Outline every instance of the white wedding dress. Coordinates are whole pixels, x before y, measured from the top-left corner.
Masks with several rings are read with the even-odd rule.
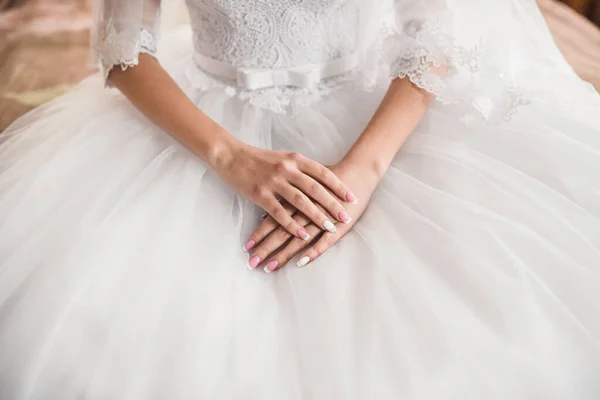
[[[351,146],[375,110],[392,78],[404,76],[437,95],[437,100],[392,163],[361,220],[343,240],[306,269],[289,266],[274,274],[249,270],[241,246],[263,212],[225,186],[204,163],[147,120],[117,90],[104,88],[102,73],[85,80],[75,90],[21,117],[0,138],[0,400],[308,399],[505,400],[600,400],[600,98],[591,86],[579,80],[560,56],[532,0],[187,0],[192,25],[158,39],[159,0],[109,0],[97,4],[94,50],[106,73],[114,65],[135,68],[139,52],[154,54],[196,105],[235,136],[258,147],[298,151],[325,164],[335,162]],[[432,72],[432,64],[445,70],[443,77]]]

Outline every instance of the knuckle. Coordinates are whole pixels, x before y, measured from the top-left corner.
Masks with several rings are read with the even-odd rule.
[[[256,197],[261,204],[268,204],[270,198],[268,194],[263,192],[261,193],[259,193]]]
[[[323,166],[320,167],[319,175],[322,180],[328,180],[328,179],[330,176],[330,170],[327,168]]]
[[[329,246],[333,246],[336,242],[336,238],[332,235],[326,235],[324,241],[325,239],[325,243]]]
[[[276,171],[276,172],[270,175],[267,180],[267,184],[271,186],[269,187],[278,187],[280,183],[280,179],[281,173],[278,171]]]
[[[272,211],[271,212],[272,217],[277,220],[283,217],[283,210],[279,207],[274,207]]]
[[[338,203],[335,199],[331,198],[329,201],[328,206],[329,209],[334,210],[338,208]]]
[[[296,222],[292,219],[291,219],[283,225],[287,231],[292,231],[294,230],[296,226]]]
[[[263,194],[263,190],[262,186],[258,184],[254,184],[251,188],[251,193],[254,197],[259,198],[261,198]]]
[[[256,242],[258,242],[262,236],[262,231],[259,227],[259,229],[251,234],[248,238],[249,240],[253,240]]]
[[[297,194],[294,194],[292,199],[295,205],[296,204],[298,208],[299,207],[304,205],[305,201],[304,197],[299,193],[295,193]]]
[[[285,170],[286,166],[284,161],[277,161],[274,166],[276,171],[279,172],[281,172]]]
[[[312,214],[311,219],[317,226],[323,226],[324,221],[328,219],[327,214],[323,212],[320,210],[316,211]]]
[[[290,152],[288,155],[288,157],[291,161],[298,162],[302,160],[303,156],[298,152]]]
[[[314,249],[315,257],[311,258],[312,259],[319,257],[327,250],[323,247],[318,245],[314,247]]]
[[[293,170],[293,166],[292,165],[289,161],[285,160],[279,160],[275,165],[275,169],[278,174],[286,174],[292,171]]]
[[[310,183],[309,188],[309,193],[312,195],[316,195],[318,192],[319,194],[320,188],[321,186],[315,181],[314,181]]]

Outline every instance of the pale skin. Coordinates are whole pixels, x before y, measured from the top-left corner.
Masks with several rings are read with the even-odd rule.
[[[433,95],[415,86],[408,79],[397,79],[392,82],[386,95],[367,127],[345,156],[335,165],[326,167],[297,153],[273,151],[254,147],[240,141],[216,123],[194,105],[153,57],[140,53],[140,62],[136,67],[123,70],[114,67],[108,78],[139,110],[158,126],[201,158],[232,188],[267,211],[269,215],[247,241],[244,249],[251,252],[248,265],[253,269],[264,263],[266,272],[273,272],[283,267],[298,254],[301,266],[311,263],[351,230],[366,208],[375,189],[398,151],[422,118],[433,99]]]

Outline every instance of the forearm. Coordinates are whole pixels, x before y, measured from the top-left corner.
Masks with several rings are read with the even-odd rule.
[[[363,165],[374,170],[379,177],[383,176],[396,154],[418,124],[434,99],[432,94],[416,86],[406,78],[392,81],[386,95],[363,133],[351,148],[345,157],[344,161]]]
[[[215,165],[222,162],[221,158],[227,157],[229,146],[238,141],[195,106],[154,58],[145,54],[140,54],[139,63],[136,67],[123,70],[117,67],[113,68],[109,76],[111,83],[123,93],[142,113],[159,127],[211,165]]]

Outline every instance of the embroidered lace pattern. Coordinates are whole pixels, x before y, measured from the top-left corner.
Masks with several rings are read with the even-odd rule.
[[[310,0],[306,1],[288,0],[188,0],[188,7],[194,31],[194,42],[196,50],[205,56],[239,67],[254,68],[281,68],[321,63],[353,53],[357,49],[358,37],[358,9],[356,1],[340,0]],[[258,107],[281,113],[316,102],[343,83],[352,79],[354,72],[322,81],[316,88],[276,87],[250,91],[238,88],[234,82],[207,75],[200,86],[205,89],[222,86],[230,96],[236,96]]]
[[[508,121],[517,111],[518,107],[528,103],[524,94],[513,85],[495,65],[503,64],[497,59],[503,53],[498,51],[498,37],[488,37],[472,48],[457,46],[443,28],[443,23],[439,18],[426,20],[414,19],[408,21],[395,32],[391,32],[383,42],[381,52],[384,66],[388,68],[387,74],[390,79],[398,78],[408,78],[416,85],[436,95],[436,99],[444,104],[450,105],[455,104],[467,108],[461,120],[468,125],[490,122]]]
[[[226,62],[237,67],[268,68],[278,68],[319,63],[352,53],[356,49],[358,30],[358,9],[356,1],[340,0],[310,0],[306,1],[288,0],[188,0],[188,6],[194,31],[194,41],[196,50],[205,56]]]
[[[155,35],[147,29],[141,29],[136,32],[131,32],[124,30],[119,31],[112,25],[108,25],[104,33],[103,40],[99,41],[98,47],[94,50],[101,61],[101,66],[103,73],[104,80],[109,86],[110,84],[107,79],[109,74],[113,67],[118,66],[123,70],[138,64],[140,53],[145,53],[156,57],[157,45],[157,41]],[[132,44],[130,38],[137,38]]]

